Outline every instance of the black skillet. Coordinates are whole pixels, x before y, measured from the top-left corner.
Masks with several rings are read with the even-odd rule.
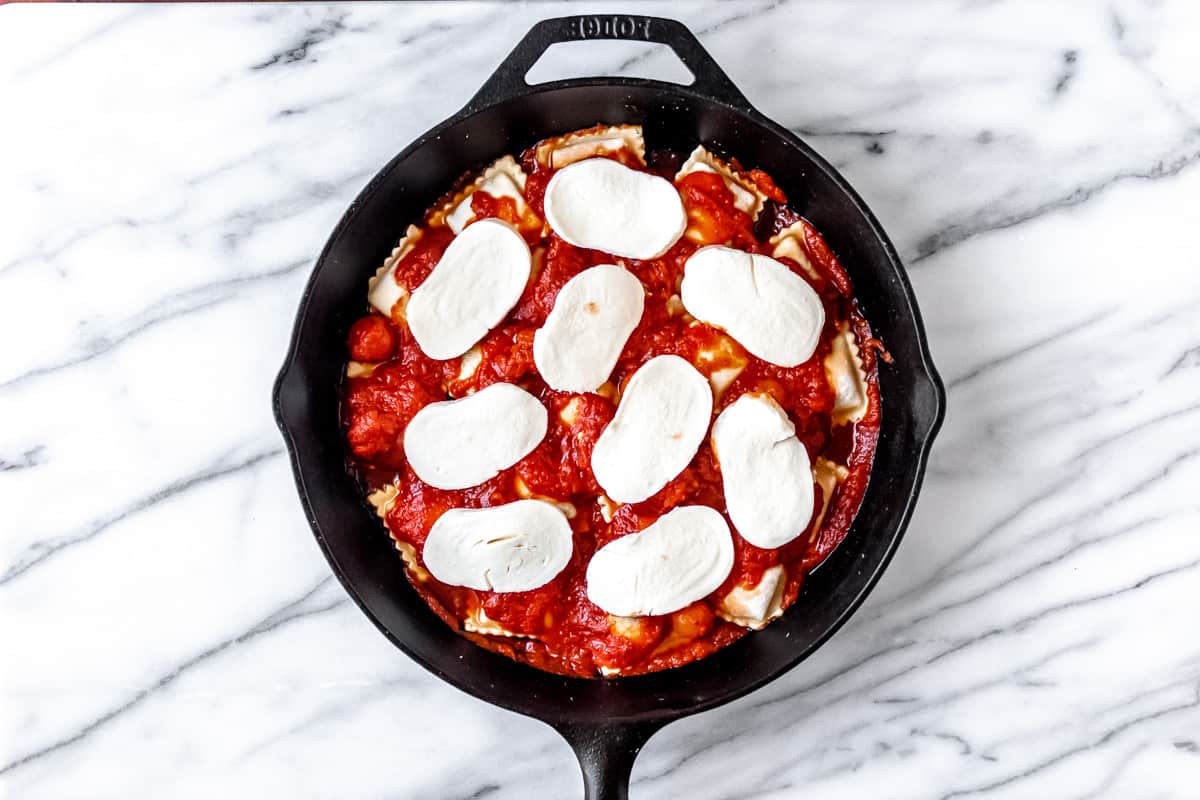
[[[299,492],[318,543],[350,596],[391,641],[436,676],[485,701],[547,722],[568,740],[582,764],[586,798],[625,798],[635,756],[653,733],[671,721],[726,703],[772,681],[812,653],[848,619],[881,575],[898,544],[915,504],[929,447],[941,421],[945,395],[929,354],[918,309],[896,251],[868,208],[833,168],[798,138],[754,109],[683,24],[669,19],[621,15],[586,15],[545,20],[536,24],[462,110],[415,141],[384,167],[347,210],[318,260],[300,304],[290,348],[275,387],[273,406],[291,457]],[[542,138],[597,124],[641,123],[651,147],[690,151],[697,143],[771,174],[797,210],[816,224],[848,270],[865,315],[895,360],[879,366],[883,421],[871,480],[853,527],[842,545],[808,578],[796,603],[778,621],[708,658],[667,672],[616,680],[569,679],[535,670],[473,645],[439,620],[409,586],[400,559],[347,473],[338,419],[338,389],[345,361],[344,341],[350,324],[365,310],[365,283],[405,228],[461,174],[503,154],[517,153]],[[691,86],[628,78],[584,78],[528,86],[523,77],[550,44],[585,39],[627,39],[668,44],[696,78]]]

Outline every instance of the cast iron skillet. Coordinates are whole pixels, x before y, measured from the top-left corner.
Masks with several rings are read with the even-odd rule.
[[[390,640],[433,674],[482,700],[546,721],[565,737],[579,756],[587,798],[625,798],[635,755],[654,732],[673,720],[726,703],[771,681],[812,653],[846,621],[876,582],[896,548],[916,501],[930,444],[943,415],[944,391],[930,358],[918,310],[896,251],[868,208],[832,167],[795,136],[754,109],[684,26],[670,19],[600,14],[550,19],[537,23],[462,110],[412,143],[382,169],[347,210],[318,260],[300,304],[290,348],[274,390],[275,413],[290,454],[299,492],[319,545],[350,596]],[[365,310],[365,284],[403,230],[459,176],[503,154],[516,153],[543,138],[600,123],[641,123],[652,146],[690,151],[697,142],[769,173],[799,211],[815,223],[848,270],[865,315],[895,360],[879,366],[883,421],[870,485],[848,538],[807,580],[798,600],[781,619],[712,656],[674,670],[618,680],[569,679],[541,672],[475,646],[442,623],[410,588],[399,557],[345,470],[337,404],[349,325]],[[696,77],[692,86],[629,78],[585,78],[528,86],[523,77],[551,43],[584,39],[630,39],[668,44]]]

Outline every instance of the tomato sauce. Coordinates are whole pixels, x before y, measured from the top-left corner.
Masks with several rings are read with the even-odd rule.
[[[553,170],[537,162],[532,147],[521,159],[526,175],[524,215],[513,199],[475,192],[470,199],[475,218],[497,217],[518,226],[534,249],[534,269],[523,295],[507,317],[477,344],[478,366],[470,372],[459,358],[439,362],[424,355],[402,323],[373,311],[352,324],[347,343],[349,359],[374,366],[344,381],[342,416],[349,466],[368,492],[390,485],[397,491],[384,520],[394,539],[420,553],[434,521],[449,508],[495,506],[531,496],[552,501],[567,509],[575,544],[570,564],[550,582],[529,592],[495,593],[442,584],[422,569],[408,571],[414,586],[440,617],[480,645],[545,670],[569,675],[636,674],[677,666],[707,655],[747,634],[747,629],[719,617],[720,599],[736,586],[755,586],[771,566],[785,566],[784,606],[796,600],[803,578],[845,538],[867,485],[880,421],[875,342],[853,299],[849,279],[830,248],[812,226],[805,223],[802,247],[816,278],[790,259],[779,259],[812,285],[824,302],[827,323],[814,357],[795,368],[782,368],[755,358],[725,334],[683,314],[677,295],[685,261],[702,243],[719,241],[747,251],[770,254],[769,236],[802,219],[786,206],[786,196],[764,172],[745,173],[768,199],[757,222],[734,205],[734,196],[718,174],[695,172],[676,182],[689,219],[689,233],[657,260],[630,260],[572,246],[536,223],[542,215],[544,190]],[[725,513],[720,471],[707,438],[687,468],[655,495],[640,503],[606,506],[590,467],[591,449],[615,412],[619,388],[650,358],[667,353],[682,356],[707,376],[744,365],[718,395],[714,415],[746,392],[768,393],[789,415],[814,464],[820,456],[847,468],[828,501],[817,485],[813,521],[820,524],[779,549],[755,548],[734,532],[735,566],[725,583],[711,595],[669,616],[615,619],[587,599],[584,575],[592,553],[610,541],[639,531],[679,504],[705,504]],[[404,459],[403,430],[419,409],[430,403],[460,397],[496,382],[512,382],[531,392],[548,408],[549,428],[545,439],[519,463],[477,487],[454,491],[439,490],[422,482]],[[608,387],[593,395],[552,391],[539,377],[532,356],[533,334],[544,322],[562,285],[585,269],[601,263],[621,263],[641,280],[646,290],[644,314],[620,356]],[[868,410],[858,423],[835,425],[831,414],[835,399],[823,366],[834,336],[844,323],[855,333],[866,378]],[[454,236],[447,228],[428,226],[413,248],[398,262],[394,279],[411,292],[427,277]],[[659,172],[670,181],[679,160],[673,153],[650,153],[647,167],[622,150],[612,156],[635,168]],[[507,636],[462,630],[464,619],[485,631],[503,629]]]

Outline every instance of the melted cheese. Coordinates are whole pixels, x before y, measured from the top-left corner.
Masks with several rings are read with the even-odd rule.
[[[725,520],[716,510],[706,506],[681,506],[670,511],[642,531],[614,540],[598,550],[589,562],[586,575],[588,599],[610,614],[622,617],[646,616],[672,613],[712,593],[730,573],[734,559],[733,541]]]
[[[547,221],[555,233],[570,244],[633,259],[649,259],[659,257],[680,238],[688,221],[682,202],[674,186],[663,178],[634,170],[608,158],[593,158],[577,162],[556,172],[547,185],[544,204]]]
[[[753,355],[779,366],[792,367],[807,361],[815,351],[825,319],[824,308],[818,295],[804,280],[775,259],[718,245],[703,247],[687,259],[681,290],[683,305],[697,319],[726,331]]]
[[[782,603],[784,590],[786,585],[786,573],[780,564],[765,570],[758,584],[751,586],[736,586],[717,606],[716,613],[724,619],[744,627],[760,630],[771,620],[781,615],[783,611]]]
[[[385,315],[398,322],[404,320],[404,302],[408,297],[408,290],[398,284],[395,278],[395,267],[403,257],[413,250],[423,233],[421,229],[413,225],[409,225],[404,236],[368,283],[368,301],[370,305]]]
[[[546,584],[562,571],[570,560],[573,548],[571,529],[564,515],[553,505],[536,500],[519,500],[505,505],[470,509],[462,508],[447,510],[433,525],[424,545],[423,557],[426,567],[435,578],[446,584],[502,593],[532,590]]]
[[[645,164],[645,146],[641,126],[624,125],[618,126],[599,127],[583,132],[577,132],[546,140],[538,145],[535,156],[542,165],[557,169],[588,158],[623,150],[635,156],[639,162]]]
[[[461,399],[429,404],[416,413],[404,432],[404,449],[410,465],[421,480],[436,488],[448,490],[469,488],[489,479],[514,464],[534,449],[545,436],[548,426],[548,417],[544,406],[531,394],[513,384],[497,383]]]
[[[540,374],[549,386],[558,391],[595,392],[609,377],[625,344],[642,317],[645,293],[641,282],[624,268],[616,265],[599,265],[585,270],[568,281],[558,293],[544,326],[536,331],[533,344],[534,360]]]
[[[469,226],[451,242],[429,276],[411,295],[406,310],[409,327],[420,349],[431,358],[444,360],[461,356],[499,323],[520,298],[530,274],[531,253],[523,237],[511,225],[495,219],[483,219]]]
[[[752,219],[757,219],[767,198],[748,175],[738,171],[708,151],[701,145],[693,151],[676,176],[676,182],[686,175],[696,172],[705,172],[719,175],[734,196],[734,204],[736,208],[750,215]]]
[[[703,440],[711,418],[713,397],[707,380],[690,364],[678,356],[666,355],[651,359],[634,374],[626,386],[614,418],[598,438],[592,453],[591,464],[596,480],[610,498],[622,503],[639,502],[655,494],[688,465]]]
[[[808,454],[803,444],[795,437],[795,426],[773,399],[763,395],[743,395],[721,413],[713,425],[712,446],[719,463],[728,514],[739,534],[754,546],[769,549],[779,547],[802,535],[812,517],[814,505],[813,478]]]

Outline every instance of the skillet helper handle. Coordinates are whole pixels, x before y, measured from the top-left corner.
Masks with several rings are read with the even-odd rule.
[[[653,42],[669,46],[696,78],[691,88],[711,99],[728,105],[745,108],[749,105],[745,97],[703,47],[693,33],[679,21],[665,18],[623,14],[591,14],[546,19],[535,24],[468,103],[465,110],[470,113],[525,93],[529,88],[525,75],[551,45],[563,42],[594,40],[620,40]]]
[[[628,800],[629,783],[634,761],[647,740],[662,726],[658,723],[566,723],[554,726],[568,742],[577,756],[583,775],[586,800]]]

